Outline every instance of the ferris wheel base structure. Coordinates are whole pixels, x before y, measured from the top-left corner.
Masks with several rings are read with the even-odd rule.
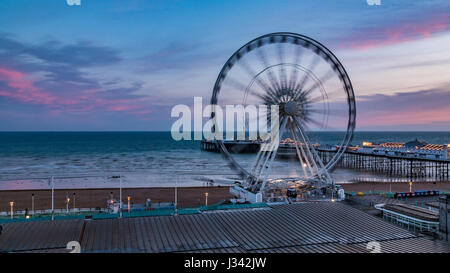
[[[258,203],[286,203],[298,201],[300,202],[305,201],[329,201],[331,202],[345,200],[345,195],[344,190],[339,186],[317,188],[305,193],[306,192],[300,193],[297,188],[291,187],[290,188],[282,187],[282,188],[287,191],[286,194],[278,195],[272,195],[271,197],[267,197],[268,192],[259,192],[255,193],[248,190],[237,184],[230,188],[230,192],[239,202]],[[297,194],[302,195],[306,198],[296,198]],[[324,188],[327,191],[321,192]],[[292,196],[293,193],[296,196]],[[310,193],[314,192],[314,194]],[[304,196],[307,195],[308,197]]]
[[[235,197],[239,199],[243,199],[248,202],[253,203],[261,203],[263,202],[262,193],[254,193],[246,190],[240,186],[239,185],[235,185],[235,186],[230,188],[230,193],[234,195]]]

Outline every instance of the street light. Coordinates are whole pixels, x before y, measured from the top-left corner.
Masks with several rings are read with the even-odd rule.
[[[9,202],[11,209],[11,219],[13,219],[13,210],[14,202],[10,201],[12,202]]]
[[[175,186],[174,196],[175,208],[175,215],[177,215],[178,211],[177,212],[178,198],[177,188],[178,184],[176,180],[175,183],[176,183]]]
[[[131,197],[129,196],[127,197],[128,203],[128,213],[130,213],[130,203]]]
[[[122,176],[120,173],[119,178],[120,194],[119,210],[119,217],[122,218]]]
[[[54,220],[54,178],[55,177],[51,176],[51,185],[52,189],[51,187],[52,202],[51,205],[52,203],[51,216],[51,220]]]
[[[205,206],[208,206],[208,192],[206,192],[205,195]]]
[[[75,213],[75,208],[76,208],[75,204],[76,198],[76,194],[74,191],[73,196],[73,209]]]
[[[32,212],[34,216],[35,213],[34,198],[34,192],[32,195]]]
[[[69,205],[70,199],[68,196],[66,199],[66,212],[69,213]]]
[[[412,192],[412,183],[413,185],[412,179],[409,183],[409,192]]]

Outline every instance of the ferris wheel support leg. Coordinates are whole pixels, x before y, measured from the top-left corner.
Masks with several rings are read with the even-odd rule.
[[[304,138],[303,134],[300,131],[304,144],[305,142],[306,148],[305,146],[306,153],[309,159],[310,159],[309,164],[313,170],[315,174],[316,175],[320,177],[320,173],[321,173],[320,169],[313,154],[311,149],[311,145],[308,140]]]
[[[268,177],[269,176],[272,163],[277,153],[279,145],[279,139],[275,140],[271,140],[274,142],[277,141],[277,143],[276,148],[273,149],[271,157],[265,173],[264,178],[262,182],[261,186],[258,191],[262,193],[266,184]],[[288,120],[286,117],[282,122],[282,125],[279,127],[278,138],[282,137],[281,135],[283,134],[286,124]]]
[[[300,152],[299,144],[300,146],[298,138],[295,133],[293,129],[291,129],[291,132],[294,137],[295,143],[296,153],[301,165],[305,178],[306,179],[310,177],[310,176],[307,171],[308,171],[306,167],[309,167],[309,171],[312,176],[312,171],[306,162],[306,158],[304,155],[304,153],[303,148]],[[305,159],[305,161],[302,159],[305,158]]]
[[[260,150],[258,153],[257,158],[250,174],[247,179],[246,184],[245,182],[244,188],[247,188],[252,189],[256,186],[259,179],[264,170],[265,165],[266,166],[268,161],[271,156],[274,149],[277,143],[275,141],[271,141],[271,143],[267,144],[261,144]],[[277,128],[273,130],[277,130],[280,128]],[[279,142],[279,139],[275,140]],[[267,148],[268,144],[270,146]]]
[[[262,160],[259,160],[260,165],[256,167],[255,176],[257,181],[264,171],[265,166],[266,167],[269,160],[271,156],[275,149],[278,149],[279,141],[279,139],[274,139],[276,140],[271,140],[270,144],[262,144],[261,149],[264,150],[263,153]],[[275,131],[276,129],[278,134],[279,132],[279,128],[274,128]]]
[[[260,148],[257,154],[257,157],[255,161],[252,166],[251,173],[252,174],[254,174],[256,170],[256,169],[258,166],[263,153],[264,153],[266,152],[262,150],[261,147]]]
[[[244,188],[252,186],[253,184],[258,178],[256,174],[259,172],[261,160],[262,159],[265,157],[266,151],[263,151],[260,146],[260,150],[258,152],[257,157],[254,163],[251,171],[249,176],[247,178],[244,185],[242,186],[246,187]]]
[[[305,178],[308,178],[313,176],[313,172],[311,167],[307,161],[307,158],[302,146],[300,145],[300,141],[298,137],[293,128],[291,128],[291,132],[293,136],[295,141],[295,145],[296,151],[298,157],[304,173],[305,174]],[[308,167],[309,171],[310,171],[310,175],[308,175],[306,167]],[[306,160],[304,161],[303,162],[303,157]],[[292,118],[290,118],[290,119],[293,123]]]
[[[318,174],[323,174],[328,185],[330,183],[333,188],[335,187],[334,182],[331,177],[324,165],[322,161],[315,150],[315,149],[311,144],[306,134],[303,130],[300,124],[296,118],[295,120],[298,128],[302,136],[306,141],[310,151],[315,159],[315,160],[312,161],[316,164],[319,164],[320,168],[320,173]]]
[[[302,136],[302,141],[305,145],[305,147],[300,146],[300,148],[302,152],[305,159],[307,165],[311,173],[311,177],[313,177],[319,174],[319,169],[310,150],[309,141],[306,139],[304,137],[301,131],[297,128],[299,131],[301,138]],[[298,136],[296,133],[295,136],[298,140]],[[295,130],[293,130],[294,132],[295,134]],[[298,127],[297,125],[294,126]],[[300,140],[297,141],[300,142]]]
[[[305,160],[305,164],[310,172],[310,176],[308,177],[314,177],[314,172],[315,174],[314,167],[310,162],[313,159],[309,160],[307,159],[312,157],[311,156],[307,151],[305,146],[304,148],[303,145],[300,145],[300,150]],[[303,143],[305,143],[304,139],[302,142]],[[299,141],[300,143],[300,140]]]

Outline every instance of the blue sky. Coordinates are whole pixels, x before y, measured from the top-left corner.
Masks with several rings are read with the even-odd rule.
[[[365,0],[333,1],[255,1],[153,1],[133,0],[121,1],[81,0],[81,6],[68,6],[65,0],[34,1],[30,0],[5,0],[0,3],[0,130],[169,130],[174,119],[169,117],[171,108],[178,103],[192,104],[194,96],[202,96],[206,102],[210,98],[214,82],[223,64],[234,51],[251,39],[267,33],[282,31],[304,34],[322,42],[336,54],[347,70],[354,85],[358,108],[357,130],[450,130],[450,5],[448,1],[421,1],[381,0],[381,6],[369,6]]]

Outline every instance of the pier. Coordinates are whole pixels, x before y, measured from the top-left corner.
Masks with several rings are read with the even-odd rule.
[[[426,158],[417,158],[388,155],[376,154],[370,154],[351,150],[347,150],[343,155],[341,159],[336,166],[339,167],[355,169],[369,171],[377,173],[382,173],[394,176],[405,177],[412,179],[417,179],[430,178],[437,181],[449,181],[450,160],[446,160]],[[318,153],[325,165],[334,155],[336,151],[332,151],[318,148]]]
[[[234,153],[254,153],[258,152],[260,144],[261,143],[250,141],[224,141],[223,143],[229,152]],[[202,140],[201,143],[201,150],[220,153],[220,148],[217,144],[216,142],[212,141]]]
[[[423,144],[419,148],[420,142],[416,140],[410,143],[416,146],[411,148],[407,146],[409,143],[386,143],[375,145],[369,142],[364,142],[362,146],[348,147],[336,165],[336,167],[348,168],[386,174],[392,176],[405,177],[412,180],[419,179],[431,179],[434,181],[450,181],[450,161],[448,148],[450,144],[445,145]],[[257,153],[260,144],[257,142],[243,141],[228,141],[223,143],[230,153]],[[326,145],[314,145],[318,153],[324,164],[327,164],[335,155],[338,147]],[[279,151],[283,152],[278,154],[279,157],[296,157],[295,146],[291,143],[284,142],[280,144]],[[216,152],[220,152],[220,147],[213,141],[204,141],[201,142],[201,149],[205,151]]]

